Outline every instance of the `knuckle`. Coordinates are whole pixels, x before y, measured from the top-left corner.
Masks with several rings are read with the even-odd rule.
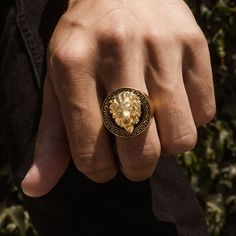
[[[147,38],[148,42],[151,42],[155,44],[157,42],[159,42],[159,40],[161,37],[161,36],[160,32],[155,29],[149,29],[151,30],[147,31],[146,40]]]
[[[127,169],[134,169],[132,170],[139,169],[148,169],[154,167],[159,157],[160,153],[159,149],[156,144],[145,144],[144,146],[140,145],[136,147],[135,147],[128,153],[128,157],[125,163],[124,164]]]
[[[114,65],[115,62],[117,67],[119,68],[124,60],[124,57],[127,52],[127,49],[133,41],[134,37],[135,37],[134,33],[127,25],[118,23],[119,24],[109,24],[109,26],[103,27],[101,27],[98,34],[99,46],[99,52],[102,59],[103,63],[105,62],[105,65],[108,66]]]
[[[169,141],[168,143],[166,142],[162,144],[162,148],[164,152],[164,153],[173,154],[180,154],[193,149],[195,147],[197,140],[197,131],[193,131],[195,132],[188,133]]]
[[[100,29],[99,34],[102,41],[103,42],[111,43],[112,44],[123,47],[126,43],[130,42],[134,37],[134,32],[125,24],[120,23],[116,24],[112,24],[108,27],[110,28]]]
[[[194,27],[190,26],[192,27],[186,27],[182,29],[173,29],[173,28],[168,30],[166,29],[158,29],[152,28],[148,29],[145,37],[145,41],[150,45],[155,46],[153,47],[158,47],[158,45],[162,48],[168,48],[176,46],[176,43],[178,43],[186,45],[192,47],[199,47],[206,46],[207,44],[206,38],[201,30],[198,26]]]
[[[188,47],[193,48],[191,47],[197,48],[201,48],[207,46],[207,42],[205,37],[203,33],[199,27],[186,27],[186,29],[182,30],[180,33],[179,37],[182,42]]]
[[[59,66],[65,68],[69,68],[75,64],[77,66],[85,64],[87,59],[88,55],[85,50],[83,50],[69,46],[70,47],[61,48],[57,49],[52,53],[51,54],[49,61],[51,67],[55,67],[57,68]]]
[[[205,123],[206,123],[210,121],[215,117],[216,113],[216,108],[215,104],[210,107],[212,108],[207,109],[204,116],[206,117],[204,117]]]
[[[216,105],[214,104],[211,105],[206,107],[202,113],[200,114],[198,114],[198,116],[196,120],[197,126],[200,126],[205,124],[209,122],[215,117],[216,111]]]
[[[56,49],[52,52],[50,56],[49,61],[51,67],[56,67],[64,65],[67,65],[68,63],[69,60],[70,62],[72,57],[73,59],[73,57],[67,48],[65,51],[65,48],[59,48],[61,49]]]
[[[78,169],[83,173],[86,175],[91,176],[89,175],[94,176],[98,175],[106,170],[109,166],[107,162],[107,161],[100,159],[95,158],[95,154],[91,153],[82,153],[84,154],[79,154],[75,159],[74,161],[77,168]]]
[[[153,29],[152,28],[148,30],[147,31],[145,38],[146,43],[147,41],[148,46],[150,46],[154,48],[160,49],[160,51],[163,47],[165,49],[171,47],[172,47],[176,44],[175,43],[173,36],[173,32],[169,31],[171,30]]]

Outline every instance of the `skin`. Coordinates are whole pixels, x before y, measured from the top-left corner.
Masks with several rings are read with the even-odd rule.
[[[74,0],[69,2],[69,7],[58,23],[51,39],[48,51],[48,71],[44,86],[44,96],[42,117],[40,123],[33,164],[22,183],[22,187],[25,194],[35,197],[41,196],[49,192],[57,183],[65,171],[71,158],[79,170],[90,179],[98,183],[103,183],[113,179],[119,168],[130,181],[143,181],[152,175],[161,154],[177,154],[190,150],[195,146],[197,138],[197,127],[209,122],[215,116],[215,101],[209,52],[206,40],[189,9],[182,0],[115,0],[111,1],[103,0]],[[111,144],[111,136],[103,124],[100,110],[103,101],[107,94],[120,87],[132,87],[148,94],[155,105],[154,119],[146,132],[134,138],[127,139],[115,138],[116,153]]]

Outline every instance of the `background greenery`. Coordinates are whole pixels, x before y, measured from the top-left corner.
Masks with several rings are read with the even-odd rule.
[[[184,154],[179,159],[205,211],[209,229],[212,236],[236,236],[236,134],[236,47],[236,0],[189,0],[187,2],[191,7],[196,17],[208,40],[212,58],[218,111],[216,119],[204,128],[199,129],[199,141],[195,150]],[[27,213],[22,206],[22,199],[13,183],[8,162],[0,163],[0,236],[34,236],[36,235]],[[0,139],[0,149],[2,144]]]

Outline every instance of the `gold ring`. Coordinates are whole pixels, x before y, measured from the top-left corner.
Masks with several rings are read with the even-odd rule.
[[[145,131],[149,125],[151,120],[153,116],[154,108],[153,103],[149,97],[145,94],[135,89],[131,88],[121,88],[114,91],[107,96],[104,101],[102,108],[102,114],[105,127],[113,134],[119,137],[125,138],[134,137],[139,135]]]

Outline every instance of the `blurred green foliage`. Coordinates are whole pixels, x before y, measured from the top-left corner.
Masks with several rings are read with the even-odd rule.
[[[199,140],[197,146],[194,151],[188,152],[178,158],[184,169],[205,211],[209,229],[211,236],[236,236],[236,131],[236,27],[236,4],[235,0],[190,0],[185,1],[190,5],[197,20],[208,40],[211,53],[217,102],[217,115],[215,120],[205,127],[199,129]],[[22,205],[22,199],[13,183],[9,170],[8,164],[4,164],[0,169],[0,236],[37,236],[34,230],[27,213]]]
[[[17,189],[14,184],[14,182],[10,173],[10,167],[9,162],[0,168],[0,236],[37,236],[32,224],[30,221],[28,213],[25,210],[23,206],[23,200]]]
[[[193,187],[205,210],[210,233],[213,236],[223,235],[232,236],[236,235],[236,134],[236,53],[236,0],[220,0],[216,1],[198,0],[189,0],[188,2],[192,9],[196,17],[198,22],[206,36],[208,41],[211,53],[214,78],[217,103],[217,114],[216,119],[204,128],[199,129],[199,139],[198,144],[194,151],[185,153],[179,160],[185,169]]]

